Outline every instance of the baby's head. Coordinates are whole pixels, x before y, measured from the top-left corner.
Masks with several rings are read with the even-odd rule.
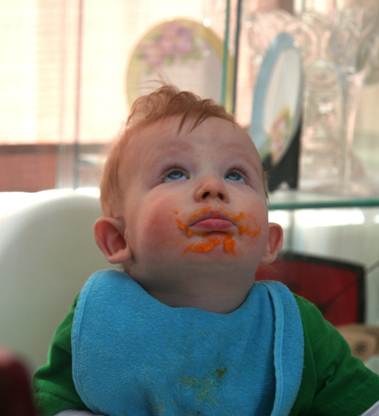
[[[121,187],[122,179],[120,176],[120,167],[127,155],[126,147],[133,137],[138,135],[138,133],[148,126],[169,119],[174,122],[179,134],[187,120],[189,123],[189,128],[193,129],[198,125],[208,118],[213,117],[229,121],[235,125],[234,117],[231,114],[227,113],[223,107],[216,104],[213,100],[207,99],[202,99],[190,92],[184,91],[180,91],[176,88],[170,85],[166,85],[147,95],[142,96],[135,101],[131,109],[125,128],[114,143],[108,155],[104,169],[100,187],[101,191],[101,203],[104,215],[113,216],[122,200],[120,199],[126,190]],[[155,141],[159,141],[159,136],[157,136]],[[177,122],[173,121],[175,118]]]
[[[250,138],[225,110],[211,100],[204,100],[188,92],[180,92],[172,86],[164,86],[151,94],[141,97],[134,103],[125,130],[113,147],[107,160],[101,185],[101,199],[104,216],[95,224],[95,237],[99,246],[111,263],[121,264],[128,273],[158,298],[165,299],[168,295],[174,305],[178,299],[215,295],[219,299],[228,292],[233,293],[235,288],[245,293],[252,285],[256,269],[260,264],[272,261],[281,247],[282,233],[279,224],[268,224],[264,174],[259,156]]]

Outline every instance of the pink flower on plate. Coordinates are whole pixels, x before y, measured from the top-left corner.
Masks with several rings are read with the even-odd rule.
[[[155,38],[156,46],[165,51],[166,58],[171,60],[175,59],[177,55],[181,56],[186,55],[193,52],[194,44],[194,37],[193,30],[177,22],[169,22],[162,26],[160,35]]]
[[[170,64],[179,59],[188,58],[196,58],[199,54],[198,46],[195,41],[193,29],[179,22],[169,22],[159,27],[153,34],[151,38],[142,45],[142,50],[139,56],[139,58],[145,61],[150,70],[154,70],[155,69],[163,64]]]
[[[166,36],[163,34],[157,38],[156,43],[156,47],[160,49],[162,53],[166,56],[174,55],[175,53],[175,45],[173,39],[168,36]]]
[[[153,68],[158,67],[162,64],[165,58],[165,55],[161,49],[157,47],[154,43],[150,42],[148,43],[147,43],[143,46],[143,50],[140,57],[144,60],[146,61],[147,65]]]
[[[182,28],[178,30],[178,34],[176,38],[175,44],[175,48],[176,52],[180,55],[185,55],[190,53],[193,52],[194,48],[194,39],[192,31],[187,28]]]

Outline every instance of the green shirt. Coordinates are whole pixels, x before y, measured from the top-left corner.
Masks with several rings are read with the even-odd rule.
[[[372,372],[358,359],[352,356],[348,345],[335,328],[323,318],[318,309],[312,304],[301,297],[295,296],[301,315],[304,333],[304,363],[302,381],[296,401],[291,411],[290,416],[305,415],[358,416],[379,400],[379,376]],[[76,392],[72,377],[71,336],[71,331],[76,301],[66,317],[57,329],[50,347],[48,357],[48,362],[36,372],[34,379],[35,393],[38,407],[42,416],[50,416],[67,409],[88,410]]]

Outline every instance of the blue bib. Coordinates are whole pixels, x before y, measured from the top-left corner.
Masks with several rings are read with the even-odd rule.
[[[303,332],[300,314],[294,297],[284,285],[276,282],[264,282],[256,283],[241,306],[228,314],[215,313],[188,307],[171,307],[163,304],[151,296],[137,283],[124,273],[113,270],[103,270],[92,275],[81,291],[75,312],[72,330],[73,379],[78,394],[91,412],[114,416],[180,416],[184,415],[221,416],[267,415],[286,416],[294,404],[301,381],[303,362]]]

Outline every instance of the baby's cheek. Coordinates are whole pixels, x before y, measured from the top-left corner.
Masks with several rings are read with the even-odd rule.
[[[153,249],[160,251],[160,249],[167,248],[177,247],[178,241],[178,229],[173,215],[167,215],[167,213],[160,213],[158,212],[148,218],[148,220],[144,222],[142,233],[143,233],[143,238],[146,248]]]
[[[253,213],[255,214],[250,213],[246,214],[241,221],[237,224],[239,238],[243,243],[241,244],[241,248],[244,252],[250,250],[251,255],[259,255],[262,251],[262,247],[265,247],[267,240],[267,221],[264,216],[265,215],[258,212]]]

